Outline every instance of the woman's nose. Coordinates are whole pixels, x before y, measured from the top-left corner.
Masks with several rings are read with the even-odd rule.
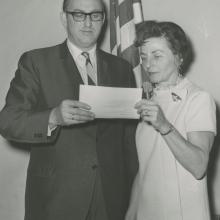
[[[149,59],[146,63],[146,67],[149,68],[150,68],[150,63]]]
[[[146,68],[149,69],[151,65],[151,60],[149,59],[145,59],[143,63]]]

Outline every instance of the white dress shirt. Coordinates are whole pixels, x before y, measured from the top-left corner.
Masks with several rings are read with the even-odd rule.
[[[68,39],[67,41],[67,45],[70,52],[75,62],[78,69],[83,80],[84,84],[88,85],[88,77],[86,69],[86,65],[85,64],[86,60],[84,56],[82,54],[83,51],[75,45]],[[89,53],[90,60],[93,67],[94,73],[96,76],[97,79],[97,69],[96,52],[96,44],[93,48],[88,51],[85,51]]]

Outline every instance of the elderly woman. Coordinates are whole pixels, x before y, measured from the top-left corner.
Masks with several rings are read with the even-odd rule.
[[[153,87],[152,95],[150,99],[144,99],[137,103],[136,107],[142,119],[138,126],[136,133],[136,142],[139,161],[139,170],[133,185],[132,194],[129,208],[126,216],[126,220],[209,220],[210,218],[207,192],[206,171],[210,152],[216,132],[216,126],[215,103],[209,94],[192,83],[185,77],[182,70],[188,58],[190,44],[184,32],[177,24],[170,22],[145,21],[140,26],[137,31],[136,45],[140,48],[140,52],[143,66]]]

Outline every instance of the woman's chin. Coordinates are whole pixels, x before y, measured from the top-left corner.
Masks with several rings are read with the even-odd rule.
[[[153,84],[159,84],[160,82],[160,80],[155,78],[156,77],[149,77],[149,81]]]

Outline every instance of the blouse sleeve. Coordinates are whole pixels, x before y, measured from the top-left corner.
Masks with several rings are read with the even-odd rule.
[[[213,99],[208,93],[204,91],[201,91],[195,95],[192,99],[189,105],[185,120],[186,124],[186,130],[187,132],[198,131],[209,131],[214,132],[215,136],[216,134],[216,107],[215,103]]]

